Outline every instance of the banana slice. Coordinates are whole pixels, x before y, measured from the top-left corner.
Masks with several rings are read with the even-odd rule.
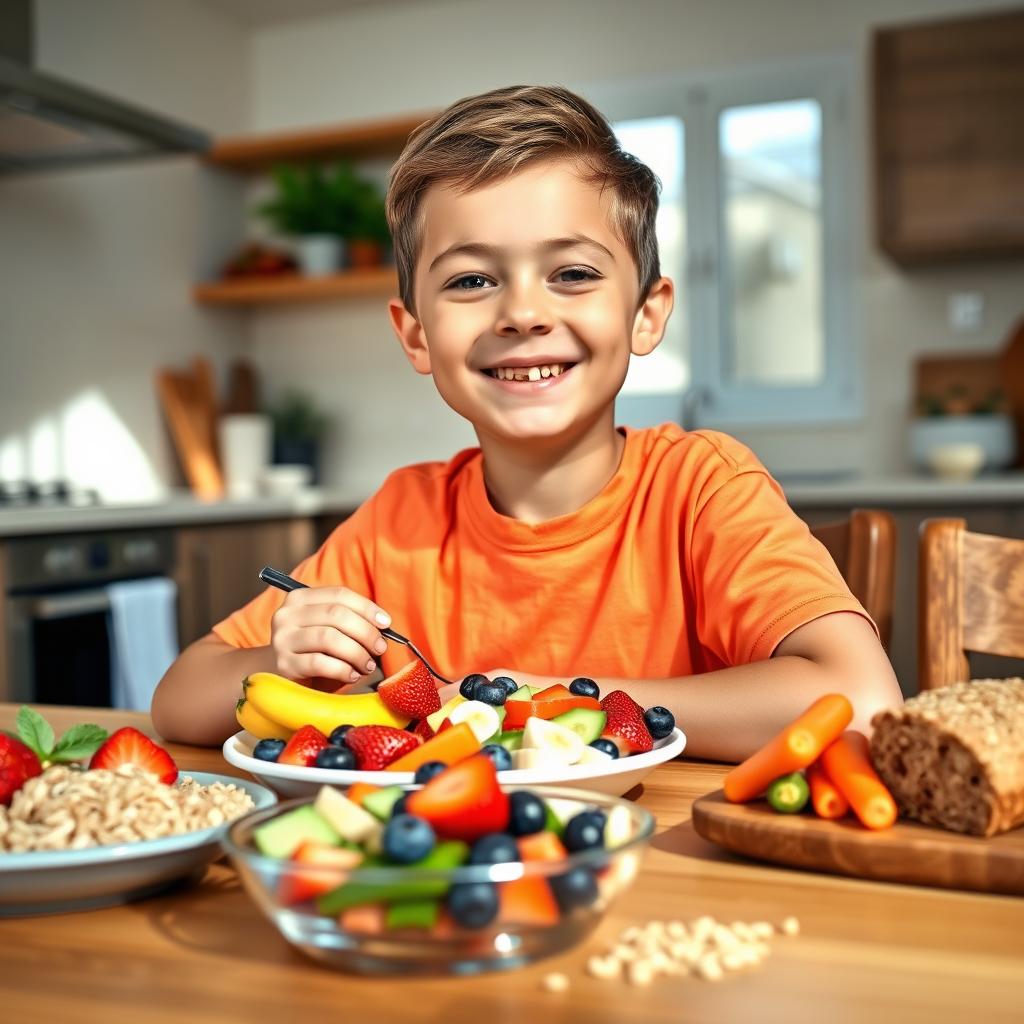
[[[467,702],[465,698],[456,693],[443,707],[427,716],[426,720],[431,729],[436,732],[445,719],[449,717],[453,709],[462,704]]]
[[[553,722],[530,716],[525,725],[522,741],[522,747],[549,751],[558,757],[562,765],[576,764],[586,746],[580,736],[573,730]]]
[[[603,835],[605,848],[611,850],[623,845],[633,837],[634,829],[631,812],[627,807],[620,804],[613,807],[607,815]]]
[[[575,763],[579,765],[603,763],[612,761],[611,755],[599,749],[586,745]]]
[[[479,742],[483,744],[500,731],[501,719],[495,707],[484,702],[472,700],[459,704],[452,709],[448,717],[450,722],[454,725],[464,722],[468,724]]]

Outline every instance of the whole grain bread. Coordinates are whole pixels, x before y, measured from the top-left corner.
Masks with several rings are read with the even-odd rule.
[[[1024,678],[964,682],[922,693],[908,700],[903,706],[878,712],[872,720],[871,756],[876,769],[892,793],[902,815],[959,832],[987,836],[1024,824]]]

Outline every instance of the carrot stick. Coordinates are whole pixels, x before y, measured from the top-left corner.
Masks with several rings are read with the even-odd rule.
[[[836,819],[845,815],[849,809],[849,803],[827,775],[819,759],[807,768],[806,776],[810,789],[812,806],[819,817],[826,819]]]
[[[870,761],[868,742],[865,736],[857,731],[850,730],[845,732],[825,750],[822,756],[823,766],[829,777],[847,800],[862,824],[871,829],[887,828],[893,824],[897,816],[897,808],[891,795],[879,778]]]
[[[806,767],[818,758],[824,749],[837,738],[853,719],[853,709],[847,698],[840,694],[828,694],[818,699],[800,716],[767,744],[731,771],[724,780],[725,797],[731,802],[745,802],[760,795],[774,779]]]

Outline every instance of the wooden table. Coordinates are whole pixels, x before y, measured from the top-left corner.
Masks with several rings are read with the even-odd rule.
[[[319,966],[293,949],[250,901],[226,863],[213,865],[198,885],[127,906],[60,916],[0,920],[0,1020],[9,1021],[180,1023],[367,1021],[377,1023],[443,1021],[447,1024],[557,1021],[602,1022],[815,1022],[1006,1022],[1024,1020],[1024,900],[865,882],[758,865],[724,853],[696,836],[689,819],[692,799],[718,787],[724,768],[678,760],[654,771],[638,800],[657,816],[658,829],[640,875],[591,938],[572,951],[517,971],[462,978],[411,979],[358,977]],[[773,953],[761,967],[712,983],[691,978],[659,978],[647,989],[593,979],[582,970],[588,954],[602,949],[628,924],[706,914],[725,921],[800,918],[801,936],[773,940]],[[137,713],[50,708],[46,714],[59,731],[76,721],[95,721],[109,728],[130,723],[151,732],[148,717]],[[237,774],[215,750],[170,746],[180,768]],[[541,990],[541,979],[555,969],[570,976],[571,989],[560,996]],[[0,704],[0,728],[11,728],[16,708]]]

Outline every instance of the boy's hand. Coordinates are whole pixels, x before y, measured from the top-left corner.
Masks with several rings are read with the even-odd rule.
[[[379,628],[390,624],[390,616],[367,598],[344,587],[299,588],[287,594],[283,603],[273,615],[271,645],[276,659],[278,674],[295,679],[325,678],[347,684],[358,681],[376,668],[375,657],[385,652],[388,645]]]

